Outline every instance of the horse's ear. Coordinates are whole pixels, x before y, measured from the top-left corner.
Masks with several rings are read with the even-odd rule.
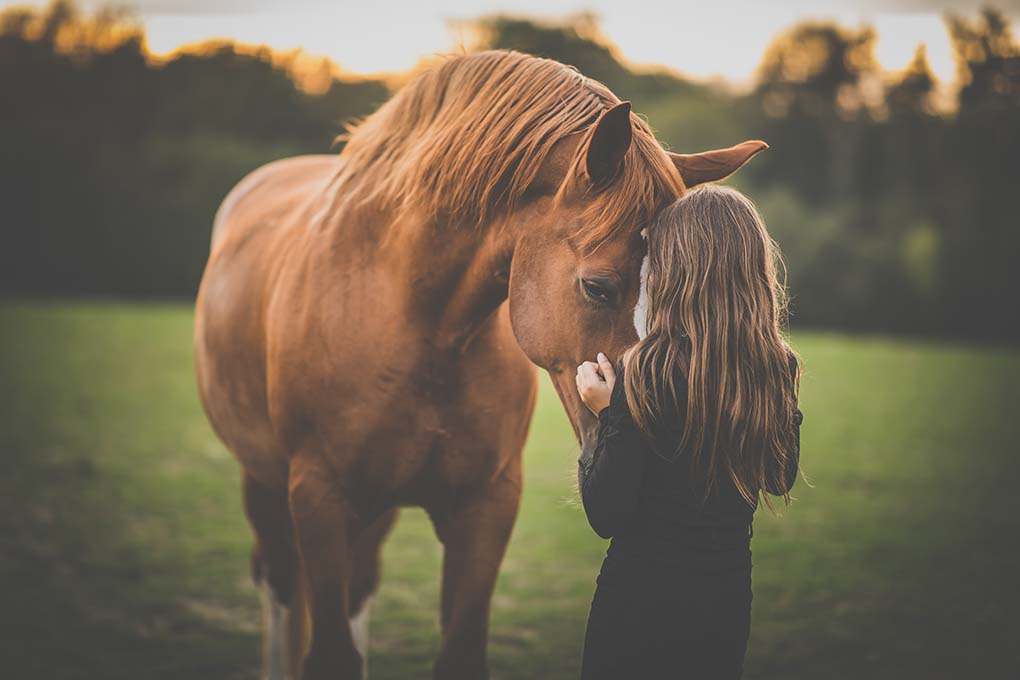
[[[702,183],[718,181],[732,174],[750,160],[755,155],[768,148],[768,144],[758,140],[752,140],[724,149],[715,150],[694,154],[678,154],[670,153],[671,158],[683,178],[685,185],[690,188]]]
[[[599,119],[590,137],[586,154],[586,168],[589,179],[596,186],[604,185],[615,178],[632,140],[632,126],[630,118],[631,104],[625,101],[604,112]]]

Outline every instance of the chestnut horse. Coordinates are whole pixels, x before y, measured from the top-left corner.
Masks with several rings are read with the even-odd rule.
[[[280,160],[253,172],[231,191],[216,215],[211,252],[197,301],[195,342],[198,383],[206,412],[217,434],[242,465],[244,506],[256,538],[252,570],[264,593],[264,669],[270,678],[359,678],[366,650],[366,614],[378,579],[380,547],[401,505],[425,508],[444,547],[440,612],[442,637],[433,677],[477,680],[487,676],[486,645],[491,594],[516,515],[522,488],[522,452],[536,395],[535,364],[548,370],[583,448],[591,444],[595,422],[574,390],[574,367],[600,350],[616,356],[637,338],[634,324],[644,246],[640,232],[656,212],[694,184],[726,177],[765,145],[757,141],[689,157],[665,152],[641,119],[605,87],[556,62],[512,52],[488,52],[450,58],[422,73],[350,133],[342,154]]]

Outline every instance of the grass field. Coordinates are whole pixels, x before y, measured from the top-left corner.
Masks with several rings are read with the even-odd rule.
[[[0,649],[4,678],[256,678],[258,663],[258,605],[247,575],[251,535],[240,511],[238,467],[208,428],[196,397],[191,360],[191,313],[186,306],[107,304],[7,304],[0,307]],[[803,464],[813,486],[798,482],[795,503],[778,518],[759,513],[754,540],[754,622],[745,678],[1020,678],[1020,492],[1020,352],[806,333],[794,337],[807,371],[803,383]],[[573,492],[576,444],[546,377],[527,449],[524,504],[495,595],[490,655],[495,680],[576,678],[584,623],[604,545],[588,528]],[[384,581],[373,613],[370,669],[373,680],[427,678],[438,639],[437,616],[439,549],[423,512],[407,509],[386,548]]]

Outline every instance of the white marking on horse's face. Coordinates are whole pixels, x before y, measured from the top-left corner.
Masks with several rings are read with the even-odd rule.
[[[368,676],[368,656],[370,639],[369,632],[369,626],[370,610],[372,602],[372,598],[370,595],[362,604],[361,608],[350,620],[350,626],[353,640],[356,648],[361,656],[363,672],[362,679],[366,680]]]
[[[263,612],[263,679],[268,680],[289,680],[288,624],[291,611],[279,601],[267,581],[263,580],[260,586],[260,596]]]
[[[640,273],[640,286],[638,299],[634,311],[634,325],[639,338],[642,339],[647,335],[647,314],[648,310],[647,287],[647,281],[649,266],[649,256],[646,254],[642,262]],[[641,234],[643,239],[647,240],[647,230],[642,230]]]

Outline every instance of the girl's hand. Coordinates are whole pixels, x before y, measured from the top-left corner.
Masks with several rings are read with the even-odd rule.
[[[601,351],[597,356],[597,362],[585,362],[578,366],[576,378],[577,388],[582,400],[589,409],[596,415],[610,403],[610,398],[616,379],[615,372],[611,363]]]

